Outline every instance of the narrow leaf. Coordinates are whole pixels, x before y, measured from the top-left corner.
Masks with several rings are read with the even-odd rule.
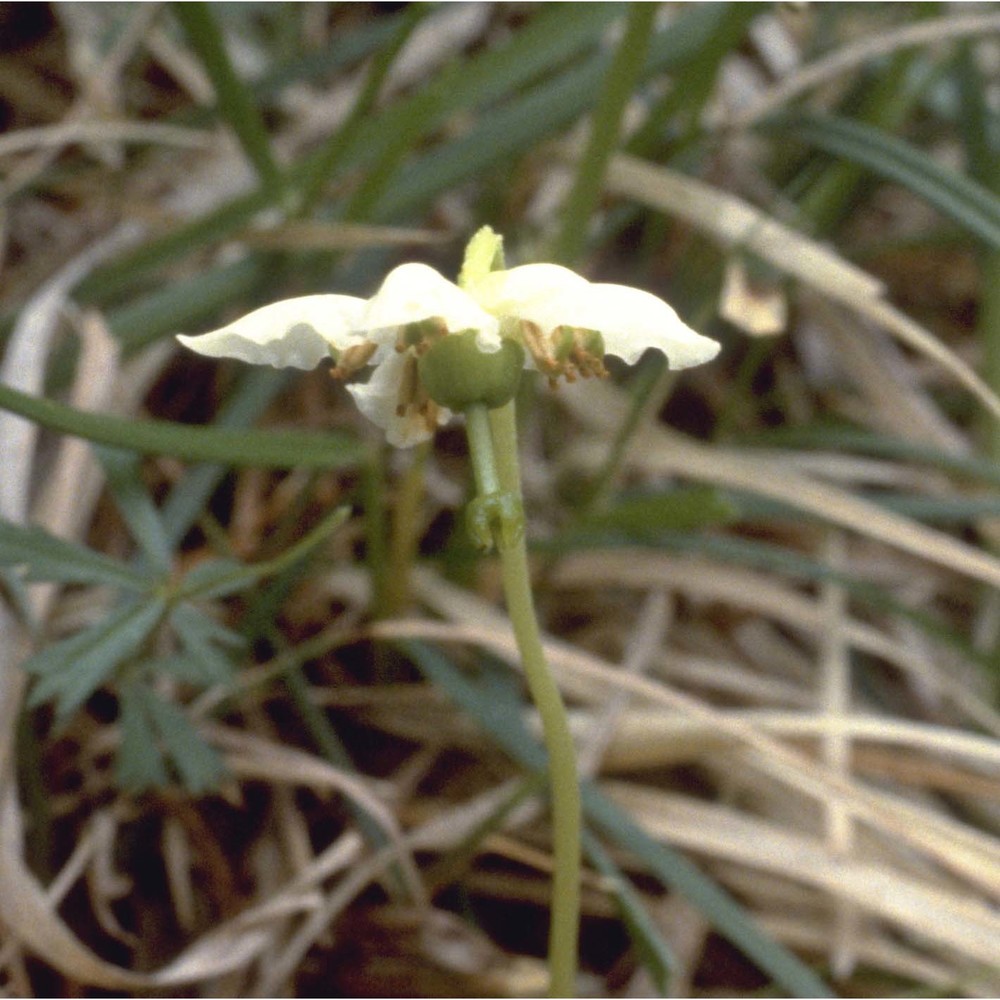
[[[0,384],[0,407],[30,419],[49,429],[145,454],[164,454],[188,461],[220,462],[228,465],[285,468],[302,467],[331,469],[359,464],[365,455],[362,446],[351,438],[331,432],[321,434],[299,431],[249,430],[185,425],[169,421],[124,419],[76,409],[54,401],[25,394]]]
[[[349,519],[350,507],[344,506],[335,509],[318,525],[296,544],[273,559],[251,565],[247,565],[228,559],[213,560],[202,564],[185,576],[181,594],[185,599],[219,597],[245,590],[259,579],[276,575],[305,557]]]
[[[660,996],[669,996],[670,973],[677,967],[676,959],[669,945],[660,932],[633,886],[594,836],[588,831],[584,831],[583,838],[584,849],[593,864],[611,884],[611,891],[640,960],[652,979]]]
[[[230,680],[234,671],[231,659],[220,647],[220,640],[232,645],[242,643],[241,637],[217,624],[195,608],[181,604],[171,612],[169,620],[176,633],[189,664],[186,676],[191,679],[196,678],[202,685],[223,684]]]
[[[821,115],[802,112],[780,116],[769,120],[762,128],[767,131],[788,136],[865,167],[879,176],[898,182],[926,200],[943,214],[993,247],[1000,247],[1000,197],[972,179],[942,165],[920,150],[883,130],[861,122],[830,115]]]
[[[582,531],[595,529],[619,533],[629,538],[640,540],[650,539],[668,531],[692,531],[700,528],[732,522],[740,513],[733,501],[718,490],[710,487],[692,487],[665,492],[621,497],[605,508],[588,515],[578,525]]]
[[[730,895],[677,851],[655,841],[589,782],[584,781],[582,791],[585,817],[603,829],[607,836],[642,862],[666,885],[675,889],[697,906],[712,925],[788,992],[799,997],[827,997],[833,995],[828,986],[795,956],[759,929],[754,921]],[[518,704],[504,704],[494,684],[487,693],[465,676],[443,655],[422,643],[401,640],[398,644],[428,678],[480,724],[510,756],[528,770],[537,771],[545,767],[544,751],[524,727]]]
[[[224,39],[208,3],[198,0],[194,2],[175,3],[173,7],[175,15],[185,31],[189,42],[201,61],[211,80],[218,100],[218,110],[236,134],[250,161],[258,172],[263,186],[275,195],[281,188],[281,175],[271,150],[269,137],[262,118],[248,89],[238,77],[227,52]]]

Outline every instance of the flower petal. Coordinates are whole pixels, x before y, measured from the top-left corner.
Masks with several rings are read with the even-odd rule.
[[[667,303],[648,292],[621,285],[592,283],[567,268],[551,264],[531,264],[491,273],[472,288],[471,293],[483,307],[498,316],[514,316],[537,324],[545,335],[562,326],[595,330],[601,334],[607,354],[618,356],[631,365],[637,361],[647,347],[660,349],[667,356],[671,369],[685,368],[711,360],[718,352],[720,345],[698,334],[683,323]]]
[[[199,336],[178,335],[178,340],[187,347],[205,356],[232,358],[251,363],[311,370],[322,360],[331,357],[331,347],[337,351],[364,341],[357,330],[365,308],[365,300],[349,296],[328,294],[307,296],[280,301],[256,310],[221,329]]]
[[[385,431],[388,443],[396,447],[409,447],[420,443],[432,437],[434,430],[423,415],[410,410],[401,416],[397,413],[404,370],[408,362],[407,355],[393,352],[373,369],[370,379],[365,383],[348,384],[347,390],[353,397],[360,411],[370,420]],[[451,411],[439,407],[435,420],[438,426],[445,424],[452,416]]]
[[[591,284],[587,294],[578,300],[564,300],[566,311],[574,317],[567,325],[580,326],[600,332],[606,352],[634,365],[646,348],[656,348],[666,355],[671,371],[703,364],[714,358],[722,347],[719,343],[696,332],[685,324],[665,301],[646,291],[616,284]]]
[[[441,318],[450,333],[471,329],[479,331],[477,342],[481,350],[491,353],[501,348],[497,320],[481,308],[472,297],[429,266],[418,263],[408,263],[397,267],[388,274],[378,291],[369,301],[361,326],[371,334],[381,331],[392,331],[393,340],[396,328],[434,318]],[[385,342],[383,338],[372,335],[371,339]],[[379,362],[386,352],[380,352]]]
[[[579,294],[590,285],[588,281],[568,268],[552,264],[528,264],[489,274],[470,289],[470,293],[485,310],[498,317],[510,316],[526,319],[537,323],[547,332],[559,323],[549,327],[549,306],[552,300]]]

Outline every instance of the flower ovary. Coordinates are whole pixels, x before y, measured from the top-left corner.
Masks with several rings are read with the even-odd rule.
[[[524,349],[515,340],[503,340],[499,350],[491,352],[482,351],[477,344],[478,331],[471,329],[449,335],[431,346],[419,359],[419,372],[421,381],[430,398],[440,405],[455,411],[463,411],[474,404],[481,404],[491,409],[504,405],[514,396],[519,383],[524,363]]]

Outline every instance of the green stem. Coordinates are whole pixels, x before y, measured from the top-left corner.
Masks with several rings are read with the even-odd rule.
[[[514,401],[490,411],[482,404],[466,408],[466,428],[478,496],[470,504],[470,533],[484,549],[495,543],[500,556],[506,604],[515,635],[529,692],[541,718],[551,791],[554,865],[549,943],[550,997],[575,996],[580,914],[581,829],[581,799],[575,749],[562,696],[546,663],[533,598],[524,529]],[[470,240],[458,283],[466,287],[492,270],[504,268],[502,240],[486,226]]]
[[[472,462],[477,494],[482,497],[499,493],[501,488],[495,461],[493,442],[489,417],[489,412],[484,405],[477,404],[469,407],[465,412],[466,422],[466,432],[470,447],[470,457]]]
[[[391,521],[391,528],[388,541],[388,564],[389,570],[384,589],[384,617],[394,617],[404,610],[409,600],[411,569],[417,556],[422,522],[420,513],[424,497],[425,471],[428,456],[430,452],[430,444],[426,442],[414,448],[411,464],[400,481]]]
[[[549,947],[550,997],[575,996],[580,905],[580,871],[581,805],[575,749],[563,700],[545,658],[533,599],[526,544],[521,532],[496,533],[501,562],[505,597],[530,694],[540,716],[549,762],[554,850],[554,872]],[[520,496],[521,488],[518,460],[515,411],[513,401],[489,413],[500,488]]]

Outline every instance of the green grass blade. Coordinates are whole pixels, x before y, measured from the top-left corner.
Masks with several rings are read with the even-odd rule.
[[[162,506],[161,514],[168,537],[173,545],[179,543],[191,525],[198,520],[215,490],[228,472],[228,465],[220,463],[208,463],[189,469],[181,480],[175,484]],[[285,384],[287,377],[268,369],[250,366],[241,374],[230,395],[217,413],[213,426],[221,428],[246,429],[261,415]]]
[[[332,469],[360,464],[364,458],[364,449],[356,440],[333,432],[322,434],[291,430],[249,430],[185,425],[163,420],[130,420],[80,410],[48,399],[31,396],[0,385],[0,407],[32,420],[48,429],[84,438],[93,442],[132,450],[144,454],[170,455],[186,461],[222,463],[233,466],[288,468],[298,467]]]
[[[121,344],[126,357],[163,337],[182,332],[197,333],[209,325],[208,321],[234,302],[246,302],[247,298],[258,294],[262,284],[266,283],[267,268],[261,255],[252,255],[234,263],[205,270],[176,282],[170,282],[144,295],[133,298],[126,304],[112,309],[108,315],[109,329]],[[274,380],[276,373],[270,372],[269,376]]]
[[[155,572],[165,576],[169,571],[174,558],[158,511],[142,481],[139,457],[134,452],[98,446],[97,455],[105,471],[109,488],[133,538],[148,558]]]
[[[851,452],[899,461],[922,464],[956,476],[1000,487],[1000,468],[996,463],[969,455],[951,453],[913,441],[841,426],[807,426],[785,427],[751,435],[733,437],[732,443],[746,447],[752,452],[755,447]]]
[[[419,207],[438,194],[488,170],[504,165],[528,148],[569,126],[589,105],[608,69],[609,57],[602,52],[581,64],[577,63],[492,110],[460,138],[444,144],[408,163],[405,173],[396,180],[373,212],[376,219],[391,219]],[[641,78],[681,66],[694,57],[726,16],[730,7],[725,4],[704,3],[684,8],[671,25],[652,39]],[[553,5],[579,11],[579,6]]]
[[[281,173],[271,151],[269,136],[261,116],[248,89],[237,76],[227,52],[224,39],[208,4],[202,0],[190,0],[173,4],[174,15],[183,28],[190,44],[202,63],[212,82],[218,102],[218,110],[237,136],[248,158],[260,177],[262,186],[274,197],[281,191]]]
[[[795,113],[769,120],[762,128],[769,133],[787,136],[864,167],[882,177],[900,183],[935,207],[944,215],[995,248],[1000,247],[1000,198],[979,183],[941,165],[924,152],[876,127],[857,121],[830,115]]]
[[[752,20],[759,16],[766,5],[755,1],[728,5],[725,16],[718,20],[716,28],[703,42],[696,57],[685,68],[683,84],[672,88],[650,109],[647,119],[629,140],[626,148],[629,153],[648,159],[658,160],[657,152],[669,141],[672,151],[678,144],[682,145],[699,133],[704,107],[716,92],[717,77],[723,63],[742,42]]]
[[[319,200],[330,179],[334,175],[358,130],[372,113],[383,84],[399,53],[419,23],[430,11],[429,7],[414,3],[405,9],[392,35],[374,56],[366,74],[364,82],[347,118],[310,160],[300,185],[299,214],[306,214]]]
[[[341,506],[330,511],[324,519],[294,545],[272,559],[248,565],[229,559],[221,559],[202,563],[186,575],[177,595],[188,600],[213,598],[231,595],[246,589],[261,579],[277,575],[306,557],[349,520],[351,511],[349,506]]]
[[[611,884],[611,891],[640,960],[653,981],[659,995],[668,997],[671,971],[678,966],[672,950],[655,924],[635,889],[597,839],[588,831],[584,831],[583,840],[584,848],[593,865]]]
[[[259,190],[249,194],[240,196],[188,222],[182,223],[132,250],[124,252],[114,260],[97,269],[79,285],[77,294],[85,301],[102,305],[135,288],[138,283],[148,280],[148,274],[203,247],[223,241],[248,224],[255,214],[268,205],[270,201],[266,193]]]
[[[627,17],[626,28],[609,69],[591,121],[590,133],[584,151],[577,164],[572,186],[561,209],[562,224],[550,250],[549,259],[566,264],[573,264],[583,251],[591,218],[598,204],[608,163],[617,146],[624,113],[629,99],[641,73],[659,9],[655,4],[631,3]]]

